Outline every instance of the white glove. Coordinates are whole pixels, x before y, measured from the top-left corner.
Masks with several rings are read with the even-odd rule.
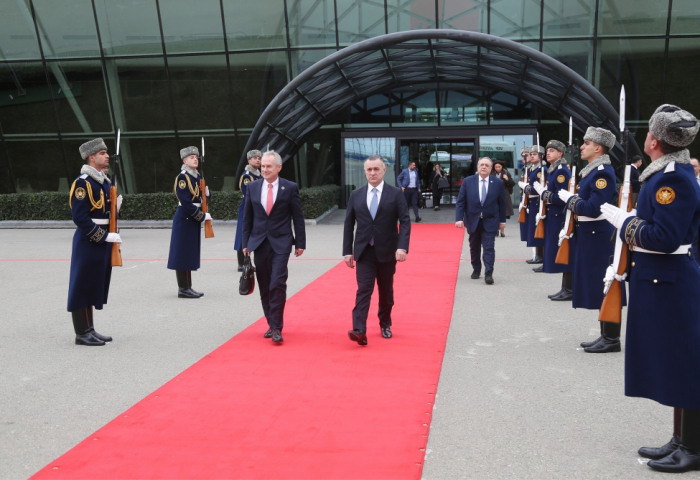
[[[212,219],[211,215],[209,213],[205,213],[205,217],[204,220],[207,221],[211,221]]]
[[[528,184],[528,183],[521,181],[519,181],[518,184],[521,189],[524,190]]]
[[[627,212],[611,204],[605,203],[600,208],[602,214],[605,218],[608,221],[619,230],[622,226],[626,218],[633,216],[636,216],[636,208],[629,212]]]
[[[538,210],[538,213],[536,215],[536,224],[537,224],[547,216],[545,215],[541,215]]]
[[[617,281],[622,282],[627,278],[627,273],[623,273],[623,275],[617,275],[612,265],[607,267],[605,276],[603,280],[605,285],[604,290],[604,294],[608,294],[607,293],[610,287],[614,280],[619,280]]]
[[[122,240],[119,234],[117,233],[108,233],[105,241],[109,243],[117,243],[121,244]]]
[[[118,195],[117,199],[116,200],[116,207],[117,213],[119,213],[123,200],[123,199],[122,195]]]
[[[519,205],[518,209],[519,213],[524,207],[525,209],[525,205],[521,202]]]
[[[560,199],[566,203],[568,202],[570,198],[574,195],[567,190],[563,189],[562,189],[558,191],[558,195]]]
[[[564,239],[569,238],[566,234],[566,232],[563,228],[559,233],[558,244],[560,247],[563,242]]]
[[[210,195],[209,187],[207,185],[205,188],[205,196],[209,197]]]
[[[541,195],[546,189],[542,185],[540,182],[536,182],[533,184],[533,188],[537,191],[538,195]]]

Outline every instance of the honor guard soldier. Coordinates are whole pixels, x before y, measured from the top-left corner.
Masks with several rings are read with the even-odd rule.
[[[101,335],[95,331],[93,320],[93,307],[100,311],[107,302],[112,269],[111,262],[112,243],[122,243],[119,233],[108,233],[110,209],[109,193],[110,181],[102,172],[109,163],[109,157],[105,143],[100,137],[83,144],[79,148],[80,156],[88,163],[81,168],[81,174],[72,184],[69,202],[73,220],[77,227],[73,238],[67,310],[71,312],[76,337],[74,342],[79,345],[99,346],[113,340],[111,337]],[[121,205],[121,195],[117,199],[117,211]]]
[[[674,409],[674,432],[670,442],[659,448],[640,448],[639,455],[652,459],[647,465],[655,470],[676,473],[700,469],[700,299],[696,291],[700,283],[700,271],[690,252],[691,242],[700,225],[700,187],[697,183],[687,147],[694,139],[699,130],[698,120],[691,114],[667,103],[658,108],[650,119],[644,150],[652,162],[640,176],[643,186],[639,194],[636,211],[626,212],[612,205],[603,205],[601,212],[619,231],[620,237],[629,247],[631,263],[629,285],[630,294],[625,359],[625,396],[649,398]]]
[[[179,298],[200,298],[203,294],[192,289],[191,271],[199,269],[201,252],[201,226],[204,221],[211,220],[210,214],[201,212],[202,200],[202,195],[206,194],[209,198],[208,192],[200,192],[198,167],[199,163],[199,152],[197,147],[192,146],[180,149],[180,155],[183,162],[180,173],[175,180],[174,191],[177,197],[179,204],[173,219],[169,257],[167,268],[176,271]]]
[[[534,182],[540,182],[541,176],[544,175],[546,180],[546,171],[544,170],[542,161],[544,152],[544,148],[535,144],[529,149],[530,165],[528,183],[523,185],[528,202],[527,231],[527,247],[533,247],[535,253],[533,259],[526,261],[529,264],[543,264],[543,255],[544,239],[535,238],[536,223],[536,219],[540,206],[539,202],[540,198],[533,186]],[[533,271],[542,271],[540,266]]]
[[[242,199],[238,209],[238,219],[235,238],[234,248],[237,252],[238,268],[239,272],[243,271],[244,255],[242,247],[242,230],[243,218],[248,184],[251,182],[261,178],[260,168],[262,153],[258,150],[252,150],[247,153],[248,164],[240,178],[239,183],[239,189],[242,194]]]
[[[524,186],[526,185],[529,173],[529,148],[523,146],[520,153],[523,165],[522,170],[521,180],[518,185],[523,184],[521,188],[522,200],[519,206],[519,211],[525,208],[527,216],[527,203],[528,205],[527,197],[524,192]],[[521,241],[527,242],[527,219],[524,223],[519,223],[520,227],[520,235]]]
[[[546,205],[546,216],[540,221],[544,221],[545,237],[543,269],[544,273],[562,273],[561,291],[548,296],[552,301],[567,301],[572,299],[572,287],[573,281],[571,265],[557,264],[555,261],[557,256],[559,244],[559,235],[564,225],[566,213],[566,204],[558,197],[558,192],[563,189],[568,189],[571,172],[566,164],[564,156],[566,146],[561,141],[551,140],[546,144],[546,160],[550,165],[547,171],[548,182],[546,189],[536,182],[532,186],[540,195],[542,200]]]
[[[614,251],[614,243],[610,241],[614,229],[600,213],[600,206],[605,203],[611,203],[616,195],[616,176],[607,152],[615,146],[615,135],[607,129],[589,127],[584,137],[584,143],[581,147],[581,158],[589,163],[581,171],[578,192],[575,196],[563,188],[558,191],[558,196],[576,216],[575,233],[572,237],[574,250],[572,307],[599,310],[604,297],[603,281]],[[600,322],[601,337],[593,341],[580,343],[586,352],[593,353],[620,352],[620,323]],[[623,306],[625,302],[625,290],[622,286]]]

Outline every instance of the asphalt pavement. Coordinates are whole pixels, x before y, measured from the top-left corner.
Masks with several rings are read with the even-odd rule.
[[[511,218],[504,237],[496,240],[495,285],[469,278],[472,271],[466,234],[451,326],[441,372],[423,470],[424,479],[491,478],[655,478],[664,476],[650,470],[635,452],[642,445],[658,446],[668,441],[672,433],[672,410],[648,400],[624,397],[624,353],[587,354],[577,345],[598,335],[597,311],[572,310],[570,302],[550,302],[546,296],[559,290],[561,275],[536,274],[524,261],[532,253],[519,241],[518,224]],[[216,238],[203,240],[202,268],[193,274],[193,287],[206,294],[202,300],[178,299],[174,273],[166,269],[170,229],[133,229],[123,232],[125,267],[114,269],[109,303],[103,311],[95,311],[95,328],[116,340],[102,348],[75,347],[70,317],[66,310],[72,231],[64,229],[0,229],[0,291],[4,294],[0,325],[0,479],[25,479],[262,316],[258,295],[238,296],[233,225],[215,225]],[[307,225],[308,249],[301,258],[290,260],[289,295],[293,294],[340,262],[343,211],[336,211],[320,225]],[[424,222],[451,222],[454,211],[447,207],[439,212],[421,210]],[[415,295],[431,296],[430,271],[415,280]],[[400,333],[400,318],[394,318],[395,331]],[[694,471],[682,478],[700,478]]]

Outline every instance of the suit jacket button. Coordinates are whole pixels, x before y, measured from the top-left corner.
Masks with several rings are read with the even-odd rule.
[[[635,262],[632,262],[631,265],[633,268],[635,266]]]
[[[593,231],[592,234],[595,234],[595,231]]]
[[[654,279],[653,281],[655,284],[658,283],[657,279]]]

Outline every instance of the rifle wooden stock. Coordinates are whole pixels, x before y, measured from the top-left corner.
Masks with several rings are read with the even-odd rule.
[[[602,302],[599,314],[599,321],[603,321],[613,323],[621,323],[622,297],[622,290],[621,281],[613,280],[607,293]],[[620,252],[620,261],[616,272],[615,273],[620,276],[624,274],[627,268],[629,249],[628,244],[622,243],[622,249]],[[626,211],[630,211],[632,207],[632,197],[631,191],[627,202]],[[619,192],[620,204],[620,208],[625,208],[621,204],[623,200],[623,194],[622,189],[625,187],[621,187]],[[615,235],[619,235],[618,230]]]
[[[559,264],[568,265],[570,260],[570,244],[568,238],[564,238],[558,250],[556,258],[554,263]]]
[[[206,192],[206,184],[203,178],[200,181],[200,192],[202,196],[202,204],[201,211],[206,214],[208,211]],[[214,233],[211,221],[206,219],[204,228],[205,230],[205,238],[211,238],[215,236]]]
[[[110,186],[110,216],[108,232],[111,233],[117,233],[117,186]],[[122,266],[122,258],[120,248],[120,244],[116,242],[112,244],[111,259],[111,266]]]
[[[527,205],[524,205],[522,210],[520,210],[518,219],[518,223],[526,223],[527,218],[527,214],[526,209],[527,211]]]
[[[541,218],[538,223],[535,231],[534,238],[542,239],[545,238],[544,219]]]

